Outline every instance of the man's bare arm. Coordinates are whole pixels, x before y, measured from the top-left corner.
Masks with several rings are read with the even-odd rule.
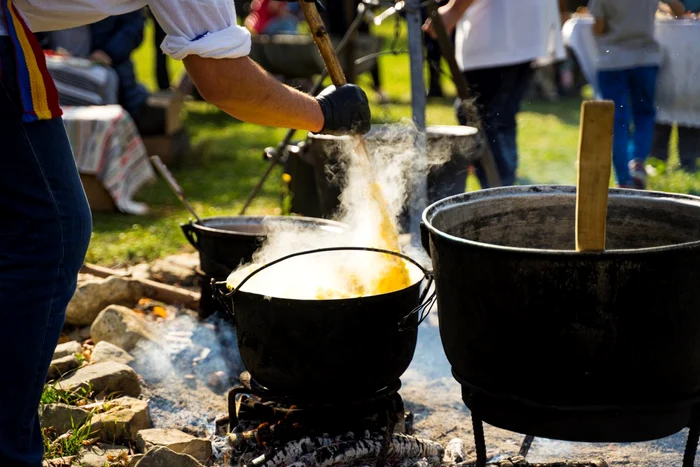
[[[183,59],[186,69],[203,98],[234,117],[247,122],[270,126],[299,129],[319,132],[324,126],[324,116],[320,106],[315,98],[282,84],[247,57],[231,59],[212,59],[191,55]]]

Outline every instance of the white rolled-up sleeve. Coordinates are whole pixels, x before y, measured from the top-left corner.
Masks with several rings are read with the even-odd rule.
[[[250,53],[251,43],[251,38],[248,30],[237,25],[235,8],[233,0],[152,0],[147,3],[157,20],[167,35],[161,47],[164,52],[175,59],[181,60],[190,55],[216,59],[245,57]]]

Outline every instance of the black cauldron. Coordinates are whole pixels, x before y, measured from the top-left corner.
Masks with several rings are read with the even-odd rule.
[[[575,187],[531,186],[492,189],[447,198],[428,207],[423,216],[423,240],[432,257],[437,288],[441,338],[456,379],[462,384],[465,402],[479,418],[498,427],[542,437],[576,441],[625,442],[665,437],[687,427],[700,395],[700,197],[630,190],[610,190],[606,252],[582,253],[574,252]]]
[[[234,317],[241,357],[246,368],[256,383],[272,394],[277,394],[296,401],[311,401],[315,404],[368,398],[396,382],[409,366],[415,352],[418,325],[427,315],[435,296],[428,297],[433,276],[415,261],[400,254],[365,248],[337,247],[297,253],[269,263],[251,274],[231,293],[225,283],[216,283],[215,289],[225,306]],[[276,264],[294,257],[311,254],[327,254],[355,249],[359,254],[389,254],[401,256],[411,263],[408,267],[423,273],[423,279],[417,279],[407,288],[387,294],[357,298],[325,300],[300,300],[271,297],[241,290],[246,282],[255,275]]]

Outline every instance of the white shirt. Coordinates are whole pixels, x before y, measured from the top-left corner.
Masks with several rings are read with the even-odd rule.
[[[250,34],[246,29],[237,25],[233,0],[12,0],[14,4],[33,32],[60,30],[93,23],[110,16],[123,14],[148,6],[167,35],[161,47],[164,52],[176,59],[182,59],[189,55],[196,55],[208,58],[236,58],[249,55],[251,44]],[[3,15],[0,11],[0,35],[7,35]]]
[[[456,33],[456,54],[458,63],[462,71],[511,65],[547,58],[563,59],[565,55],[562,43],[558,0],[475,0],[458,23]]]

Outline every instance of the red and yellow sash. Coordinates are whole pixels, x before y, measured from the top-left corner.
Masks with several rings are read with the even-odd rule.
[[[6,27],[15,49],[17,76],[23,108],[23,121],[28,122],[58,118],[63,114],[59,105],[58,94],[53,80],[48,71],[44,54],[37,39],[21,16],[11,0],[1,0]]]

